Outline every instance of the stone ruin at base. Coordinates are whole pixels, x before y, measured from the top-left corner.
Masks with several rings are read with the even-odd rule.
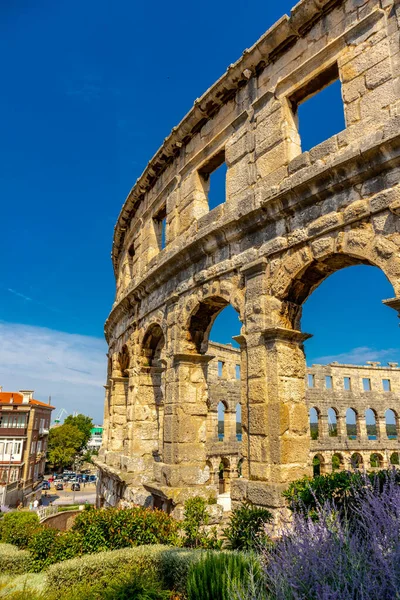
[[[116,299],[105,327],[109,351],[104,420],[104,442],[99,458],[98,503],[115,504],[124,498],[132,502],[160,506],[179,515],[186,497],[216,495],[215,467],[221,456],[214,458],[216,417],[207,380],[213,358],[208,339],[216,315],[229,304],[237,310],[242,326],[239,334],[242,414],[241,477],[233,477],[234,468],[229,462],[231,499],[234,504],[245,499],[274,509],[282,505],[282,492],[292,480],[312,473],[311,452],[320,455],[322,467],[328,469],[329,453],[337,449],[326,434],[326,415],[320,410],[319,439],[310,439],[307,400],[314,391],[306,391],[306,367],[303,344],[308,335],[301,331],[302,304],[324,279],[341,268],[362,263],[379,267],[393,286],[393,297],[384,304],[400,312],[400,63],[399,42],[400,2],[394,0],[303,0],[264,34],[199,100],[164,142],[128,195],[115,228],[112,256],[117,285]],[[298,106],[336,80],[340,81],[346,128],[306,152],[302,151]],[[208,198],[213,172],[224,163],[226,170],[226,196],[224,202],[210,211]],[[349,450],[366,460],[361,440],[366,432],[359,422],[360,444],[348,439]],[[238,448],[231,419],[222,444]],[[343,405],[338,406],[336,432],[343,438]],[[314,374],[317,382],[320,372],[335,377],[335,367],[331,365]],[[382,432],[382,412],[376,412],[377,428]]]

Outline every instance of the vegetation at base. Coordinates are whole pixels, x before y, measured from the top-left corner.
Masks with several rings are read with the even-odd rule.
[[[195,497],[186,501],[184,507],[184,518],[182,524],[182,528],[185,534],[183,542],[183,545],[190,548],[200,548],[217,549],[222,547],[222,541],[218,540],[216,528],[208,530],[206,528],[209,522],[209,515],[207,511],[208,502],[200,497]]]
[[[245,551],[254,550],[258,550],[262,545],[267,543],[268,538],[265,532],[265,524],[272,522],[272,514],[267,509],[255,506],[251,502],[246,502],[232,511],[229,522],[228,527],[224,529],[224,535],[227,541],[227,547],[232,550],[241,550]]]
[[[21,549],[26,549],[32,537],[39,528],[40,528],[39,519],[36,513],[30,512],[7,512],[0,522],[0,542],[12,544]]]
[[[396,482],[400,484],[400,472],[393,469],[366,474],[359,471],[341,471],[319,476],[312,478],[306,477],[291,483],[283,495],[288,502],[289,508],[294,512],[301,512],[315,516],[318,507],[329,501],[334,502],[336,510],[340,512],[350,514],[359,496],[359,491],[365,488],[366,478],[376,489],[379,494],[388,478],[394,478]]]
[[[6,543],[2,543],[0,546],[0,572],[3,576],[4,574],[17,575],[28,572],[31,564],[31,556],[29,552],[25,550],[20,550],[14,545]]]
[[[127,509],[109,508],[102,510],[97,510],[91,507],[76,516],[72,531],[82,535],[83,541],[82,552],[87,553],[118,549],[131,546],[136,546],[148,544],[158,544],[177,545],[179,541],[179,523],[163,511],[153,510],[138,506]]]
[[[210,553],[208,552],[198,561],[193,563],[189,571],[187,581],[187,596],[189,600],[230,600],[235,590],[241,589],[245,588],[252,578],[262,580],[263,576],[261,566],[257,559],[252,555],[247,555],[243,553],[231,552]]]

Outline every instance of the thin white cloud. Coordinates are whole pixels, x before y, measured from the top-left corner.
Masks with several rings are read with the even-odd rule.
[[[312,360],[312,364],[328,364],[332,362],[338,362],[342,364],[350,364],[365,365],[367,361],[381,361],[383,366],[388,361],[395,360],[398,353],[398,349],[388,348],[390,349],[381,349],[379,350],[364,346],[362,347],[357,347],[347,352],[337,354],[318,357]]]
[[[66,333],[44,328],[0,321],[0,383],[6,391],[16,391],[20,389],[35,389],[35,399],[46,401],[51,394],[52,404],[59,410],[64,407],[70,414],[75,410],[92,416],[97,423],[102,421],[104,394],[103,386],[106,378],[106,357],[107,347],[104,340],[92,337]]]

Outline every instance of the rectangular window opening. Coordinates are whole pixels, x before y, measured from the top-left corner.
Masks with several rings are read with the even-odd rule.
[[[240,380],[241,377],[240,366],[238,363],[236,366],[235,364],[235,376],[237,380]]]
[[[208,200],[209,210],[211,210],[225,202],[226,198],[226,180],[227,168],[225,160],[225,151],[223,150],[217,154],[204,166],[198,171],[203,184],[204,191]]]
[[[333,387],[333,381],[332,376],[325,376],[325,385],[326,389],[332,389]]]
[[[307,151],[346,128],[345,120],[344,107],[337,63],[335,63],[295,92],[289,99],[290,104],[295,118],[298,123],[298,131],[300,136],[302,153]]]
[[[161,252],[166,246],[167,241],[166,236],[166,231],[167,223],[166,216],[167,218],[166,211],[166,206],[164,205],[158,212],[153,219],[155,228],[155,231],[158,247]]]
[[[363,391],[371,391],[371,380],[368,378],[364,378],[362,379]]]
[[[391,390],[391,386],[390,379],[383,379],[382,381],[383,391],[388,392],[392,391]]]
[[[223,377],[224,371],[224,362],[222,361],[218,361],[218,377]]]
[[[351,390],[351,378],[349,377],[344,377],[344,390],[348,390],[347,391]]]
[[[314,388],[315,386],[315,378],[314,374],[308,374],[307,378],[308,382],[308,387],[310,388]]]

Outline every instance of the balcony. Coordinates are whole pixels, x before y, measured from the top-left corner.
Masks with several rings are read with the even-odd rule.
[[[26,437],[27,433],[27,429],[25,428],[13,427],[0,427],[0,437],[13,437],[17,438],[22,437]]]
[[[39,430],[39,435],[48,435],[49,433],[49,429],[44,427],[40,427]]]

